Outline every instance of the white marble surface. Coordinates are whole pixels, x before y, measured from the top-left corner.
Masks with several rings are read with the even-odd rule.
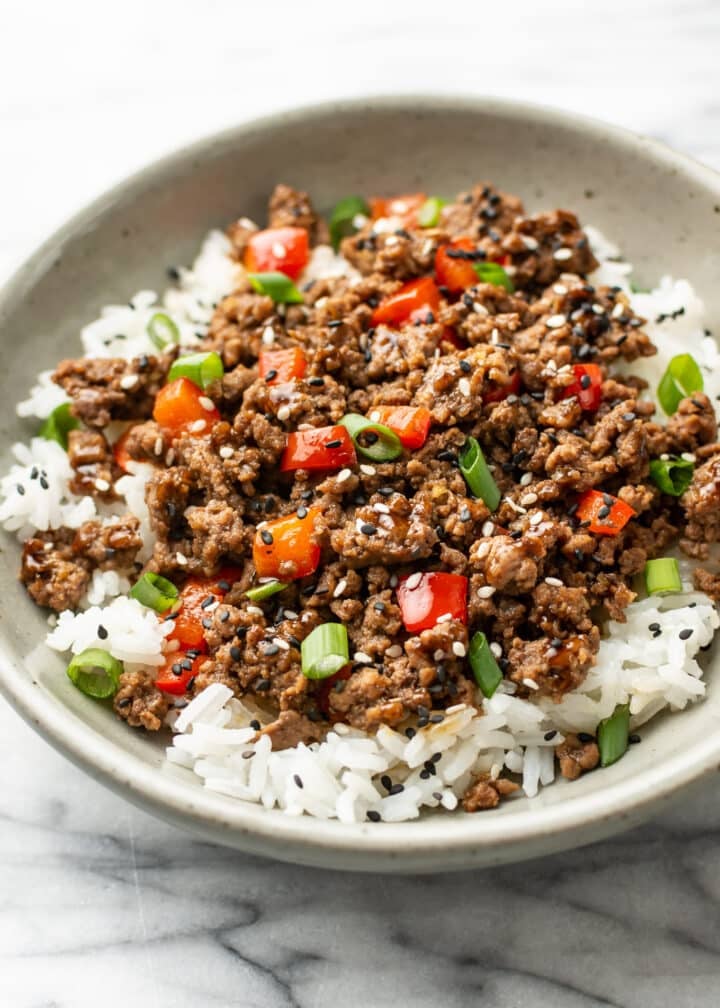
[[[4,1008],[149,1008],[375,1006],[530,1008],[709,1006],[720,1001],[720,785],[716,783],[641,830],[570,855],[469,875],[395,879],[332,874],[279,865],[204,845],[138,812],[82,775],[47,747],[0,700],[0,733],[6,758],[0,776],[0,1005]],[[0,192],[0,278],[74,208],[141,163],[195,136],[280,106],[356,93],[424,90],[490,92],[562,105],[652,133],[719,167],[720,6],[712,0],[608,0],[591,8],[574,0],[516,0],[512,5],[469,2],[442,5],[369,0],[357,8],[327,3],[254,5],[238,0],[43,3],[4,4],[0,40],[0,108],[3,187]],[[509,51],[495,43],[510,37]]]

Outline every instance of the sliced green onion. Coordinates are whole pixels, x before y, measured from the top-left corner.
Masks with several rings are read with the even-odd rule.
[[[694,393],[703,391],[704,385],[702,374],[698,365],[690,354],[681,354],[672,358],[659,384],[657,393],[660,404],[667,415],[671,415],[675,413],[682,399]]]
[[[389,427],[366,418],[358,414],[347,414],[338,423],[345,427],[350,435],[358,452],[365,457],[377,462],[391,461],[398,458],[402,453],[402,444],[398,436]]]
[[[303,296],[289,277],[281,272],[264,272],[262,273],[247,273],[248,278],[252,286],[257,292],[270,297],[276,303],[303,303]]]
[[[370,217],[370,209],[365,200],[359,196],[349,196],[339,201],[335,206],[330,217],[329,226],[330,238],[336,252],[342,239],[355,233],[358,229],[354,222],[358,215]]]
[[[677,497],[682,495],[691,483],[694,470],[694,462],[680,458],[669,458],[652,460],[649,465],[651,479],[664,493]]]
[[[663,557],[647,561],[644,573],[646,586],[648,595],[682,591],[682,583],[680,575],[678,562],[675,558]]]
[[[460,470],[472,494],[476,497],[482,499],[491,512],[496,510],[502,496],[488,467],[481,448],[476,439],[469,436],[459,453],[459,460]]]
[[[289,585],[278,580],[271,580],[250,589],[245,592],[246,596],[252,601],[262,601],[272,596],[286,588]]]
[[[418,223],[421,227],[426,228],[434,227],[438,225],[442,208],[446,205],[447,201],[439,197],[429,197],[422,205],[419,210],[417,216]]]
[[[73,658],[67,669],[67,674],[75,686],[87,695],[99,699],[105,699],[112,696],[117,692],[120,676],[123,671],[122,663],[113,657],[108,651],[97,648],[89,648]]]
[[[171,344],[179,344],[180,340],[180,333],[177,326],[170,316],[162,312],[158,312],[153,315],[148,322],[146,327],[148,336],[156,348],[160,350]]]
[[[490,648],[486,635],[478,630],[471,639],[468,655],[473,674],[476,682],[485,697],[491,698],[504,677]]]
[[[326,623],[318,626],[302,641],[301,648],[302,674],[311,679],[325,679],[339,671],[349,660],[349,646],[346,626],[339,623]]]
[[[504,268],[499,264],[492,262],[474,262],[472,265],[479,278],[482,282],[489,283],[504,287],[509,293],[513,293],[515,289],[512,281]]]
[[[623,704],[616,707],[612,715],[599,723],[597,735],[601,766],[606,767],[620,759],[627,749],[629,734],[629,704]]]
[[[129,595],[143,605],[153,609],[159,613],[165,612],[172,607],[179,594],[177,587],[169,580],[153,572],[145,572],[130,590]]]
[[[68,444],[68,435],[70,431],[80,428],[80,422],[70,413],[70,403],[63,403],[55,408],[43,423],[39,431],[39,436],[48,440],[53,440],[59,443],[67,452]]]
[[[172,365],[168,375],[168,381],[171,382],[179,378],[184,377],[190,380],[203,389],[224,375],[224,369],[221,357],[214,351],[187,355],[178,358]]]

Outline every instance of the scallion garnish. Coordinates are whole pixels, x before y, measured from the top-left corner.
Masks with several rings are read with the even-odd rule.
[[[644,575],[648,595],[682,591],[682,583],[680,575],[678,561],[674,558],[664,557],[648,560],[645,566]]]
[[[629,733],[629,703],[616,706],[612,715],[599,723],[597,731],[597,738],[600,755],[601,766],[606,767],[620,759],[627,749]]]
[[[468,655],[469,660],[475,680],[484,696],[488,698],[492,697],[503,678],[502,673],[490,648],[486,635],[478,630],[471,639]]]
[[[326,623],[318,626],[302,641],[301,650],[302,673],[309,679],[325,679],[339,671],[349,660],[349,646],[346,626],[339,623]]]
[[[690,354],[680,354],[672,358],[659,384],[657,393],[660,404],[667,415],[671,415],[675,413],[682,399],[694,393],[703,391],[704,385],[702,374],[697,363]]]
[[[97,648],[89,648],[74,657],[67,668],[67,674],[75,686],[87,695],[97,699],[105,699],[111,697],[117,692],[120,676],[123,671],[122,663],[105,650]]]
[[[250,589],[245,592],[246,596],[252,601],[261,601],[266,599],[285,589],[289,585],[278,580],[271,580]]]
[[[489,469],[479,444],[475,438],[469,436],[460,451],[458,457],[461,472],[472,494],[476,497],[482,499],[491,512],[496,511],[502,495]]]
[[[680,458],[675,457],[667,459],[656,459],[651,461],[649,465],[651,479],[664,493],[677,497],[682,495],[691,483],[694,470],[694,462]]]
[[[145,606],[154,610],[159,613],[165,612],[171,608],[177,599],[179,594],[177,587],[169,580],[153,572],[145,572],[130,590],[129,595]]]
[[[148,336],[151,341],[158,350],[162,350],[167,346],[173,344],[178,344],[180,341],[180,333],[176,324],[170,316],[165,313],[159,312],[153,315],[148,322],[146,327]]]
[[[486,262],[474,262],[472,265],[479,278],[483,282],[504,287],[509,293],[513,293],[515,289],[512,281],[510,277],[502,266],[493,262],[488,261]]]
[[[446,205],[447,201],[439,197],[434,196],[428,198],[421,206],[418,211],[417,216],[418,223],[421,227],[426,228],[434,227],[438,225],[442,208]]]
[[[345,427],[353,440],[356,449],[362,456],[377,462],[391,461],[398,458],[402,453],[402,444],[398,436],[389,427],[366,418],[358,414],[347,414],[338,423]]]
[[[69,432],[80,427],[80,422],[70,413],[70,403],[63,403],[55,408],[43,423],[39,431],[39,436],[48,440],[53,440],[59,443],[67,452]]]
[[[342,239],[355,233],[358,229],[355,223],[355,218],[359,216],[370,217],[370,209],[364,199],[359,196],[349,196],[339,201],[335,206],[330,217],[329,226],[330,238],[336,252]]]
[[[168,382],[184,377],[203,389],[224,375],[224,367],[221,357],[214,351],[186,355],[179,358],[172,364],[168,376]]]
[[[248,279],[253,287],[257,292],[268,296],[276,303],[303,303],[303,296],[290,278],[282,272],[264,272],[262,273],[247,273]]]

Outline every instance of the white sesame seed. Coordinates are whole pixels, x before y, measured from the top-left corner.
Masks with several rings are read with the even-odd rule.
[[[387,515],[390,514],[390,510],[388,506],[383,503],[375,503],[373,506],[373,510],[375,513]]]
[[[521,514],[525,514],[526,512],[525,508],[515,503],[510,497],[505,497],[503,501],[509,505],[516,513]]]
[[[129,390],[136,386],[139,380],[139,376],[135,374],[124,375],[120,382],[121,388],[125,390]]]
[[[324,307],[328,300],[328,296],[323,296],[317,300],[314,304],[315,308],[320,308]]]
[[[690,462],[696,462],[696,457],[694,453],[688,452],[683,452],[681,455],[681,459]]]
[[[206,396],[200,396],[198,399],[199,404],[207,411],[214,411],[215,407],[213,400]]]
[[[107,492],[110,488],[111,484],[106,480],[102,478],[98,478],[94,480],[94,485],[97,490],[101,492]]]
[[[234,452],[232,447],[228,445],[224,445],[220,447],[219,452],[220,457],[224,459],[229,459],[233,456]]]
[[[277,315],[284,319],[286,312],[286,306],[283,302],[276,305]]]
[[[459,641],[455,641],[452,646],[452,650],[454,655],[461,658],[466,656],[466,649],[464,644]]]
[[[502,647],[496,642],[492,642],[489,646],[492,653],[496,658],[502,657]]]
[[[277,258],[285,258],[286,254],[286,249],[284,245],[280,242],[277,241],[272,244],[272,251],[273,255]]]
[[[379,411],[375,410],[370,413],[369,418],[372,422],[376,423],[380,421],[381,415]]]
[[[546,652],[546,656],[547,658],[551,658],[555,657],[558,653],[558,649],[553,647],[549,647]]]
[[[484,305],[479,302],[473,302],[473,308],[476,313],[482,315],[489,315],[489,311]]]
[[[546,362],[545,369],[548,371],[553,372],[557,372],[558,368],[557,369],[557,364],[554,359],[551,359]]]
[[[558,283],[553,286],[553,292],[559,295],[564,295],[568,293],[568,288],[563,284]]]
[[[532,514],[529,520],[530,525],[535,527],[539,525],[543,521],[543,517],[542,512],[539,511]]]
[[[670,457],[668,453],[662,453],[659,458],[663,461],[667,461],[671,458]]]
[[[354,215],[352,222],[353,227],[357,230],[362,229],[368,221],[367,215],[360,213]]]
[[[500,340],[500,333],[497,328],[493,328],[491,332],[491,344],[496,345]]]
[[[614,318],[619,318],[624,314],[625,308],[624,304],[622,302],[618,302],[614,307],[611,316]]]
[[[421,256],[425,257],[430,255],[434,248],[435,242],[431,239],[427,239],[424,243],[421,250]]]
[[[246,609],[247,614],[256,615],[263,616],[263,611],[260,607],[252,605],[248,605]]]
[[[477,592],[478,597],[482,599],[487,599],[491,597],[496,591],[495,586],[490,585],[486,585],[479,588]]]
[[[207,423],[205,419],[200,419],[195,421],[189,425],[188,430],[192,433],[199,433],[205,430]]]
[[[288,651],[290,647],[287,641],[277,636],[273,638],[273,642],[276,646],[282,650]]]
[[[529,678],[523,678],[522,682],[528,689],[535,690],[539,689],[538,684],[533,680]]]
[[[465,376],[458,381],[458,388],[461,394],[465,396],[470,396],[471,392],[471,388],[469,380]]]
[[[361,464],[359,468],[361,473],[366,476],[372,476],[376,474],[376,470],[374,466],[365,464]]]
[[[352,475],[352,470],[348,468],[344,468],[337,474],[336,479],[336,483],[342,483],[348,480]]]
[[[162,436],[158,436],[155,440],[154,445],[154,454],[159,457],[162,453],[164,445]]]
[[[523,474],[520,480],[520,485],[524,487],[529,485],[532,481],[533,477],[532,473],[528,472]]]
[[[262,343],[266,346],[270,346],[274,344],[275,340],[275,331],[271,325],[267,325],[263,330],[262,339]]]
[[[487,537],[491,536],[494,530],[495,526],[493,522],[488,520],[482,526],[481,530],[481,534],[483,537]]]
[[[358,663],[363,664],[372,664],[373,660],[371,656],[361,651],[356,651],[353,656],[353,660]]]
[[[173,653],[180,649],[180,641],[176,639],[168,640],[165,649],[165,653]]]
[[[277,411],[277,416],[278,420],[283,421],[289,419],[291,412],[289,405],[282,405]]]
[[[404,651],[400,645],[395,644],[386,649],[386,656],[393,658],[400,657]]]
[[[560,579],[553,577],[547,577],[544,579],[546,584],[552,587],[557,587],[559,588],[564,586],[562,581]]]
[[[444,660],[446,656],[444,649],[436,649],[433,654],[433,660],[436,662],[440,662]]]
[[[521,498],[520,502],[522,506],[526,508],[537,502],[538,498],[537,493],[531,492],[526,494]]]
[[[553,329],[560,327],[566,323],[566,316],[563,314],[556,314],[551,316],[547,319],[545,323],[548,328]]]
[[[415,572],[409,576],[405,582],[405,586],[408,590],[412,590],[418,587],[422,580],[422,574],[419,572]]]
[[[498,778],[502,768],[500,764],[494,762],[490,769],[490,779],[495,780]]]
[[[593,312],[598,315],[602,315],[606,314],[605,308],[599,304],[594,304],[592,307]]]
[[[175,558],[178,565],[183,566],[187,565],[188,561],[185,555],[180,552],[176,552]]]
[[[165,462],[168,467],[173,464],[176,456],[175,450],[171,447],[166,454],[165,458]]]
[[[298,613],[293,610],[285,609],[284,612],[284,619],[289,620],[294,620],[298,618]]]
[[[398,577],[396,574],[392,574],[389,581],[390,587],[397,587],[398,583]]]
[[[441,623],[450,622],[452,619],[452,613],[448,612],[443,614],[437,618],[436,623],[440,624]]]
[[[389,235],[385,241],[385,247],[393,247],[399,244],[399,238],[395,235]]]
[[[561,248],[556,250],[553,254],[553,258],[558,261],[564,261],[570,259],[572,256],[572,250],[568,248]]]
[[[338,598],[342,595],[345,590],[347,586],[347,580],[343,578],[337,584],[333,592],[333,597]]]
[[[531,236],[527,235],[520,235],[521,239],[526,248],[530,251],[534,251],[538,249],[539,245],[538,241]]]

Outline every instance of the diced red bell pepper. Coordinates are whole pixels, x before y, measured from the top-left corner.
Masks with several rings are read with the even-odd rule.
[[[302,349],[297,346],[278,350],[261,350],[258,359],[259,376],[265,379],[266,383],[271,385],[289,382],[295,379],[300,379],[304,376],[306,369],[306,359]]]
[[[241,569],[225,566],[213,577],[195,577],[188,579],[179,594],[178,601],[172,611],[178,614],[173,621],[173,630],[168,639],[179,641],[181,650],[206,650],[205,631],[202,621],[209,617],[208,609],[215,602],[220,602],[233,583],[241,576]]]
[[[504,385],[500,385],[495,382],[490,382],[484,391],[482,397],[483,403],[496,403],[504,400],[513,394],[517,394],[521,387],[521,378],[519,370],[515,370],[512,374],[508,383]]]
[[[132,427],[127,429],[113,446],[113,454],[116,465],[124,472],[128,472],[128,464],[132,459],[125,447]]]
[[[584,492],[581,496],[575,513],[580,522],[590,522],[587,527],[590,532],[605,535],[616,535],[636,513],[629,505],[612,495],[592,489]]]
[[[177,436],[200,420],[205,421],[207,430],[221,418],[217,408],[207,409],[205,404],[210,402],[199,387],[185,377],[181,377],[161,388],[156,397],[153,412],[153,416],[157,423],[173,436]]]
[[[600,406],[602,399],[602,392],[603,372],[598,364],[579,364],[573,365],[575,380],[563,390],[562,398],[568,398],[572,396],[577,396],[579,403],[583,410],[590,411],[596,411]]]
[[[168,694],[179,696],[186,692],[190,681],[197,673],[200,665],[206,660],[205,655],[198,656],[193,659],[188,658],[182,651],[175,651],[169,655],[165,664],[158,671],[155,683],[156,688]],[[188,664],[191,668],[185,668]]]
[[[313,573],[319,565],[321,549],[312,539],[316,519],[320,513],[319,508],[308,508],[302,518],[294,514],[268,522],[256,531],[253,546],[253,559],[258,577],[276,578],[285,582],[299,578]]]
[[[449,326],[445,326],[442,335],[441,340],[449,343],[456,349],[460,351],[467,349],[467,344],[455,330],[455,329]]]
[[[413,574],[401,579],[397,589],[397,596],[403,622],[406,630],[413,633],[434,627],[440,617],[449,614],[454,619],[467,624],[467,607],[468,579],[462,575],[440,572],[429,572],[420,574]]]
[[[425,193],[411,193],[388,198],[372,197],[369,201],[372,219],[376,220],[380,218],[395,217],[400,218],[403,224],[411,227],[417,225],[417,214],[420,208],[426,201],[427,197]]]
[[[471,253],[477,249],[476,243],[469,238],[460,238],[447,245],[441,245],[436,252],[435,261],[435,272],[438,285],[445,287],[453,293],[457,293],[480,282],[478,276],[473,266],[473,260],[452,255],[453,251]],[[483,261],[480,257],[477,261]]]
[[[287,444],[281,459],[280,469],[284,472],[302,469],[315,471],[320,470],[330,471],[354,465],[357,460],[355,448],[351,437],[345,426],[338,425],[295,432],[288,435]]]
[[[425,321],[429,312],[436,316],[440,302],[440,295],[436,285],[430,276],[406,282],[397,292],[383,299],[374,311],[372,317],[372,325],[376,326],[382,323],[393,326],[398,326],[407,321]]]
[[[370,414],[372,420],[388,427],[398,436],[404,448],[409,449],[417,449],[423,446],[427,439],[431,421],[431,414],[429,410],[423,407],[397,406],[376,406],[371,409]]]
[[[250,237],[244,258],[244,263],[249,272],[281,272],[295,281],[307,264],[309,258],[308,233],[304,228],[294,227],[282,227],[258,231]]]

